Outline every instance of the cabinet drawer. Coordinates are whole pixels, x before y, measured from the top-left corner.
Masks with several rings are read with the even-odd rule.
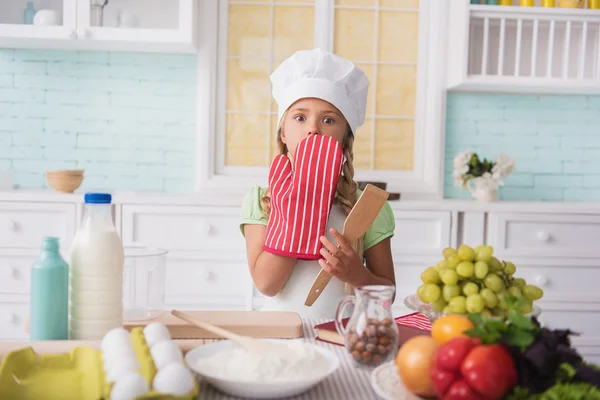
[[[76,229],[75,214],[75,204],[52,204],[30,203],[13,203],[5,202],[0,204],[0,246],[15,247],[39,247],[44,236],[52,236],[59,237],[61,247],[70,245],[72,239]]]
[[[552,303],[550,304],[541,302],[540,305],[542,312],[539,319],[543,325],[553,329],[569,329],[574,332],[579,333],[580,337],[574,337],[578,341],[592,341],[596,343],[600,340],[600,336],[598,332],[600,331],[600,303],[582,303],[577,306],[570,305],[571,309],[559,303]]]
[[[39,251],[35,250],[22,249],[7,251],[0,248],[0,294],[28,294],[30,291],[30,268],[34,261],[39,255]]]
[[[193,250],[239,252],[245,252],[245,243],[239,228],[240,219],[239,214],[239,208],[213,207],[185,207],[163,206],[130,206],[124,205],[122,211],[122,237],[125,245],[138,244],[163,248],[170,250]]]
[[[414,254],[439,254],[442,259],[441,251],[450,244],[451,232],[451,213],[444,211],[402,211],[394,210],[395,218],[395,231],[391,243],[393,253]]]
[[[490,213],[489,218],[489,243],[496,248],[498,253],[509,255],[548,256],[583,257],[600,256],[600,249],[597,238],[600,237],[600,216],[585,215],[522,213]]]
[[[544,290],[544,301],[571,303],[576,302],[600,302],[600,294],[597,289],[600,278],[600,259],[573,260],[557,258],[540,258],[530,259],[510,258],[517,268],[516,277],[523,278],[529,283],[538,286]]]
[[[29,311],[29,305],[22,303],[13,303],[7,302],[5,303],[0,303],[0,339],[7,339],[14,340],[27,339],[27,335],[25,329],[25,321]]]
[[[227,260],[222,257],[213,259],[191,257],[186,255],[170,254],[167,262],[165,295],[168,303],[199,303],[216,302],[227,303],[231,302],[244,304],[245,299],[251,296],[253,286],[246,261],[242,259]]]

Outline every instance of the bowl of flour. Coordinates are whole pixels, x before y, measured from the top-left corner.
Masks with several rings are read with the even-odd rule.
[[[276,345],[273,351],[267,351],[263,353],[252,353],[227,339],[209,344],[200,346],[187,352],[184,358],[187,364],[200,378],[205,380],[219,390],[229,395],[249,398],[272,399],[296,395],[305,392],[329,376],[338,369],[340,362],[337,356],[325,348],[299,340],[259,339],[285,345],[287,348],[285,352],[279,352]]]

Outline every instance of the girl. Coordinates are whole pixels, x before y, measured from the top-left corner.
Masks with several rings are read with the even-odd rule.
[[[327,225],[315,246],[320,248],[314,257],[296,256],[272,250],[266,245],[265,238],[268,228],[274,229],[272,214],[273,196],[282,190],[272,192],[268,188],[254,187],[247,194],[242,205],[240,229],[245,237],[249,269],[255,285],[266,297],[263,310],[295,311],[305,318],[334,319],[337,305],[347,293],[346,286],[356,287],[368,285],[396,285],[390,242],[395,226],[393,212],[387,202],[370,228],[359,241],[358,252],[341,234],[345,219],[361,194],[353,177],[353,143],[356,130],[365,120],[368,80],[364,73],[349,61],[319,49],[299,51],[283,62],[271,76],[274,97],[279,107],[277,138],[280,153],[289,157],[290,165],[294,162],[294,156],[300,158],[306,151],[296,153],[296,149],[308,142],[309,136],[318,135],[334,138],[343,150],[343,165],[327,220]],[[334,276],[311,308],[303,304],[314,280],[322,268]],[[272,164],[270,176],[274,174]]]

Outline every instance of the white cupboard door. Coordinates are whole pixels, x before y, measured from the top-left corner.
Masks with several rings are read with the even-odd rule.
[[[25,23],[25,11],[28,6],[28,0],[0,1],[0,47],[29,48],[38,47],[42,42],[49,45],[44,48],[52,48],[51,43],[56,43],[62,40],[71,41],[76,38],[76,0],[47,0],[43,2],[37,1],[31,1],[35,14],[34,20],[35,24]]]
[[[395,226],[394,235],[391,240],[392,251],[394,255],[401,254],[415,254],[436,255],[442,258],[442,251],[451,244],[451,213],[448,211],[425,211],[403,210],[394,210],[395,222]]]
[[[19,247],[39,248],[43,237],[50,236],[59,237],[61,249],[69,246],[76,230],[76,212],[74,204],[33,203],[25,203],[8,202],[0,204],[0,248]]]
[[[549,213],[520,213],[498,212],[489,214],[488,221],[488,243],[496,248],[496,253],[502,256],[559,257],[580,258],[600,256],[597,239],[600,235],[600,216],[596,215],[563,214]]]
[[[89,49],[98,49],[112,51],[141,50],[151,52],[176,53],[183,52],[195,52],[195,35],[194,31],[197,8],[197,0],[129,0],[109,1],[103,8],[92,6],[91,0],[78,0],[78,25],[77,34],[79,39],[85,42],[82,46]]]
[[[170,251],[200,251],[212,253],[235,254],[245,254],[245,243],[239,227],[239,209],[235,207],[166,206],[131,205],[124,205],[122,211],[122,241],[127,246],[141,245],[164,248]]]

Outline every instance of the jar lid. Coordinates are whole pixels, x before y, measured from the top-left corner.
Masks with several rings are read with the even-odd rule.
[[[112,198],[111,194],[105,193],[86,193],[84,197],[85,203],[88,204],[110,204],[112,200]]]

